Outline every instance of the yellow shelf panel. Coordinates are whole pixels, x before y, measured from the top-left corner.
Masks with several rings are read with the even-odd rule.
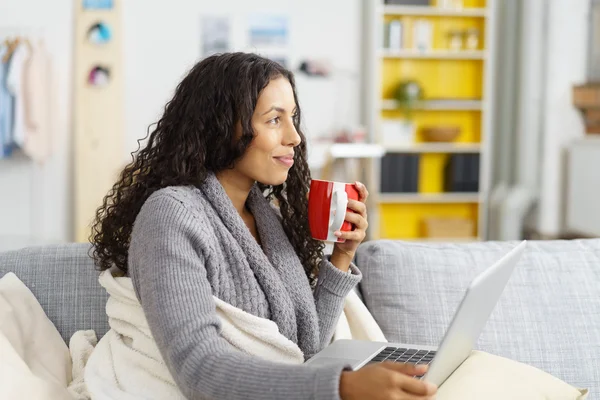
[[[419,192],[424,193],[438,193],[443,192],[444,176],[444,167],[450,155],[446,154],[426,153],[428,154],[422,154],[420,158],[419,179]]]
[[[423,128],[429,126],[450,125],[459,127],[461,133],[455,142],[464,143],[477,143],[481,141],[481,111],[475,110],[457,110],[453,111],[433,110],[415,110],[413,113],[413,121],[416,127],[416,131],[415,142],[420,143],[425,142],[423,135]],[[382,110],[382,117],[385,119],[403,119],[404,117],[401,110]]]
[[[479,8],[483,8],[487,6],[487,1],[485,0],[463,0],[462,5],[463,3],[463,7],[468,8],[472,7]],[[438,5],[437,1],[433,4]]]
[[[443,204],[432,203],[426,204],[404,204],[384,204],[380,205],[380,234],[382,239],[412,239],[424,237],[424,232],[423,219],[429,217],[457,217],[468,218],[474,221],[477,227],[478,211],[479,204],[475,203]]]
[[[424,95],[427,98],[466,99],[482,99],[483,71],[483,62],[479,60],[445,60],[413,59],[399,59],[387,58],[382,63],[382,98],[393,98],[395,90],[402,81],[408,79],[417,81],[423,87]]]

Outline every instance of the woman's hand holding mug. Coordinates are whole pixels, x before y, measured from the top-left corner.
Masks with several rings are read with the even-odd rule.
[[[367,189],[360,181],[353,184],[318,180],[312,180],[309,195],[309,222],[312,238],[335,243],[331,261],[336,267],[346,270],[356,251],[361,242],[365,239],[368,226],[366,201],[369,194]]]

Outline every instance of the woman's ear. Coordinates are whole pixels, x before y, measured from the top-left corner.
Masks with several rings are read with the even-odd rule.
[[[243,130],[242,127],[241,120],[238,120],[235,126],[234,136],[235,142],[239,141],[241,139]]]

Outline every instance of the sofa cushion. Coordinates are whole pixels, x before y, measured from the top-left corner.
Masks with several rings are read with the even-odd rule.
[[[600,240],[529,242],[526,251],[488,322],[475,348],[537,367],[577,387],[590,388],[592,393],[600,392]],[[412,243],[393,241],[375,241],[362,244],[357,253],[357,263],[363,274],[361,289],[365,302],[389,340],[411,344],[438,345],[468,285],[476,275],[499,259],[518,243],[494,242],[463,244]]]
[[[109,328],[105,310],[107,295],[105,291],[98,283],[98,274],[88,253],[91,245],[81,243],[28,248],[0,253],[0,278],[9,272],[14,272],[21,281],[32,291],[48,317],[54,324],[67,344],[74,331],[93,329],[99,338],[103,336]]]

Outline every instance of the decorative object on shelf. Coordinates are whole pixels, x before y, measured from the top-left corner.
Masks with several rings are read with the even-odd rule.
[[[399,50],[404,47],[403,26],[402,22],[398,20],[393,20],[384,25],[384,48],[392,50]]]
[[[421,52],[426,52],[432,50],[433,40],[433,32],[432,23],[425,19],[418,19],[414,24],[413,38],[414,40],[414,49]]]
[[[413,142],[416,128],[413,119],[413,112],[416,107],[418,102],[423,98],[423,90],[421,85],[417,82],[413,80],[406,80],[399,83],[394,93],[394,97],[403,113],[403,120],[384,120],[382,123],[383,141],[384,145],[388,145],[403,144]]]
[[[432,238],[470,238],[475,236],[474,222],[471,219],[458,217],[426,217],[423,219],[424,231],[425,237]]]
[[[315,60],[309,59],[301,62],[300,65],[299,70],[309,76],[326,77],[330,75],[331,71],[331,66],[329,62],[325,60]]]
[[[420,156],[417,154],[397,154],[389,153],[382,157],[381,164],[381,193],[414,193],[418,192],[419,164]]]
[[[445,192],[464,192],[475,193],[479,191],[480,159],[480,154],[452,154],[449,158],[444,170],[444,188]]]
[[[403,112],[405,119],[410,121],[412,118],[414,110],[419,101],[423,99],[424,95],[423,88],[417,81],[411,80],[406,80],[400,82],[394,93],[394,97]]]
[[[584,111],[585,122],[586,128],[586,133],[591,134],[600,134],[600,109],[588,109]]]
[[[333,142],[336,143],[364,143],[366,139],[366,129],[362,126],[356,126],[351,129],[342,129],[334,133],[334,137]]]
[[[112,32],[109,25],[102,22],[98,22],[91,26],[87,33],[87,38],[90,43],[97,45],[102,45],[110,42],[112,36]]]
[[[437,0],[437,7],[441,8],[450,9],[462,9],[464,5],[462,0]]]
[[[461,50],[463,45],[463,31],[459,30],[451,30],[447,32],[448,43],[448,47],[450,50],[457,51]]]
[[[101,66],[95,66],[90,72],[88,76],[88,84],[95,87],[103,87],[109,84],[110,78],[110,71],[108,68]]]
[[[479,48],[480,34],[479,29],[475,28],[470,28],[472,29],[468,29],[465,33],[465,47],[469,50],[476,50]]]
[[[422,130],[425,141],[432,142],[450,142],[455,140],[460,134],[460,126],[428,126],[423,128]]]
[[[381,123],[381,128],[382,136],[381,140],[384,146],[404,145],[414,143],[415,137],[415,127],[413,121],[393,119],[384,119]]]
[[[600,83],[587,83],[589,84],[579,85],[574,87],[573,92],[573,102],[576,107],[582,109],[587,109],[600,108]]]
[[[573,89],[573,104],[582,111],[584,118],[586,134],[600,134],[600,83],[588,83],[588,84],[576,86]]]

